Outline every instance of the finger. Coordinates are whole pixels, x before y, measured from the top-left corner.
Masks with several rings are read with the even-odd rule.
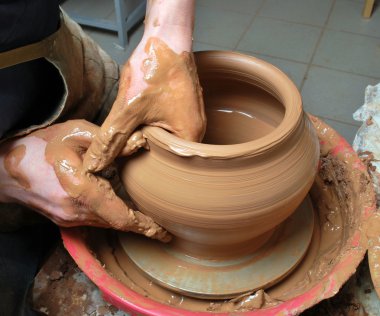
[[[97,177],[91,174],[86,174],[92,187],[88,193],[87,191],[87,196],[92,198],[89,202],[91,209],[101,218],[108,223],[110,228],[125,231],[130,231],[145,235],[145,236],[167,242],[171,240],[170,234],[157,224],[149,217],[137,211],[133,210],[124,203],[114,192],[110,184],[105,180]]]
[[[129,62],[123,68],[120,81],[118,94],[116,99],[109,114],[96,135],[85,155],[84,162],[84,170],[91,172],[98,172],[113,161],[116,156],[122,151],[122,149],[126,144],[128,138],[140,123],[137,112],[140,110],[140,107],[135,105],[141,100],[139,95],[129,98],[127,97],[129,88],[131,84],[132,73]]]
[[[83,165],[85,170],[91,172],[97,172],[101,170],[111,163],[118,155],[126,144],[129,137],[139,124],[135,119],[126,114],[121,114],[122,117],[116,117],[113,115],[108,117],[94,138],[85,155]]]
[[[60,145],[51,144],[49,150],[56,160],[53,167],[63,189],[68,195],[67,201],[68,205],[64,206],[66,217],[62,217],[62,223],[66,222],[70,225],[80,222],[102,227],[110,227],[121,230],[128,231],[133,231],[155,239],[166,241],[170,240],[169,234],[149,217],[139,212],[135,212],[124,203],[115,193],[109,182],[92,174],[82,172],[82,161],[80,156],[77,152],[70,149],[66,150]]]
[[[132,154],[141,148],[149,149],[149,146],[146,140],[141,131],[135,131],[128,139],[126,145],[121,151],[119,155],[120,156],[128,156]]]

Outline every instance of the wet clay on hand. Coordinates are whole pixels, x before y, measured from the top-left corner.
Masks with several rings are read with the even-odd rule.
[[[25,191],[20,198],[21,202],[39,210],[58,224],[62,226],[68,226],[89,225],[101,227],[110,227],[120,230],[136,232],[147,236],[165,241],[170,239],[167,233],[150,218],[139,212],[135,212],[122,201],[115,193],[110,183],[105,178],[84,172],[82,166],[83,156],[98,128],[97,126],[83,120],[75,120],[56,125],[37,131],[27,137],[16,141],[21,143],[12,148],[10,143],[5,147],[11,147],[4,159],[4,168],[12,178],[16,180]],[[145,144],[140,132],[133,135],[124,151],[128,154],[133,152]],[[40,178],[36,179],[36,174],[31,174],[21,165],[24,159],[31,159],[40,160],[32,169],[40,169],[38,163],[42,166]],[[42,157],[31,157],[27,150],[34,150],[37,145],[43,150]]]
[[[135,78],[132,77],[133,72],[129,63],[124,66],[118,96],[109,115],[89,148],[84,161],[84,168],[90,171],[98,171],[102,169],[113,160],[121,150],[130,134],[141,124],[161,127],[184,139],[195,141],[200,141],[203,136],[206,122],[202,94],[192,53],[185,52],[176,55],[164,42],[157,38],[150,38],[147,42],[145,48],[146,58],[141,66],[143,77],[147,87],[138,94],[130,98],[127,97],[129,88]]]
[[[52,134],[41,131],[36,132],[36,136],[42,138],[48,142],[46,149],[46,159],[53,166],[57,176],[63,188],[74,202],[80,211],[84,211],[87,217],[89,211],[95,217],[92,224],[101,224],[103,220],[105,226],[109,226],[120,230],[133,231],[157,239],[167,240],[167,233],[160,227],[154,223],[152,219],[139,212],[135,212],[124,204],[115,194],[109,182],[102,178],[83,171],[82,164],[82,156],[97,130],[96,126],[83,121],[81,122],[86,128],[81,129],[78,125],[78,121],[70,121],[59,126],[59,131],[57,126]]]

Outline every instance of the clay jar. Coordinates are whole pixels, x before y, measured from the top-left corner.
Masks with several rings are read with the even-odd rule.
[[[137,153],[127,161],[122,170],[122,179],[127,191],[139,210],[151,217],[176,237],[173,244],[191,256],[213,258],[228,257],[252,251],[267,240],[276,226],[285,220],[300,204],[308,193],[316,174],[319,155],[318,139],[311,123],[303,111],[301,97],[293,82],[277,68],[259,59],[233,52],[212,51],[194,53],[203,91],[208,122],[206,134],[202,144],[183,140],[158,127],[144,127],[143,132],[151,150]]]

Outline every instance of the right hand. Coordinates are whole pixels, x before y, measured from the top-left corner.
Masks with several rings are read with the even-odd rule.
[[[96,135],[85,156],[84,167],[91,172],[98,172],[111,163],[125,145],[127,140],[134,130],[141,125],[148,125],[161,127],[186,140],[200,142],[204,134],[206,123],[202,93],[193,56],[190,52],[175,53],[161,38],[151,37],[147,40],[143,39],[122,71],[118,94],[110,113]]]
[[[60,226],[66,227],[86,225],[109,228],[125,231],[132,231],[162,241],[169,241],[170,237],[166,231],[155,223],[151,218],[129,207],[116,195],[108,181],[96,175],[83,171],[83,156],[91,142],[99,127],[83,120],[77,120],[51,126],[33,133],[25,137],[9,141],[0,146],[0,201],[7,202],[16,202],[33,208]],[[138,138],[129,142],[123,154],[129,154],[145,144]]]

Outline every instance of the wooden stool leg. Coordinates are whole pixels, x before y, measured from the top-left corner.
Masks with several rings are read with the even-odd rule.
[[[362,16],[364,18],[370,18],[371,16],[375,0],[365,0],[364,9],[363,7]]]

